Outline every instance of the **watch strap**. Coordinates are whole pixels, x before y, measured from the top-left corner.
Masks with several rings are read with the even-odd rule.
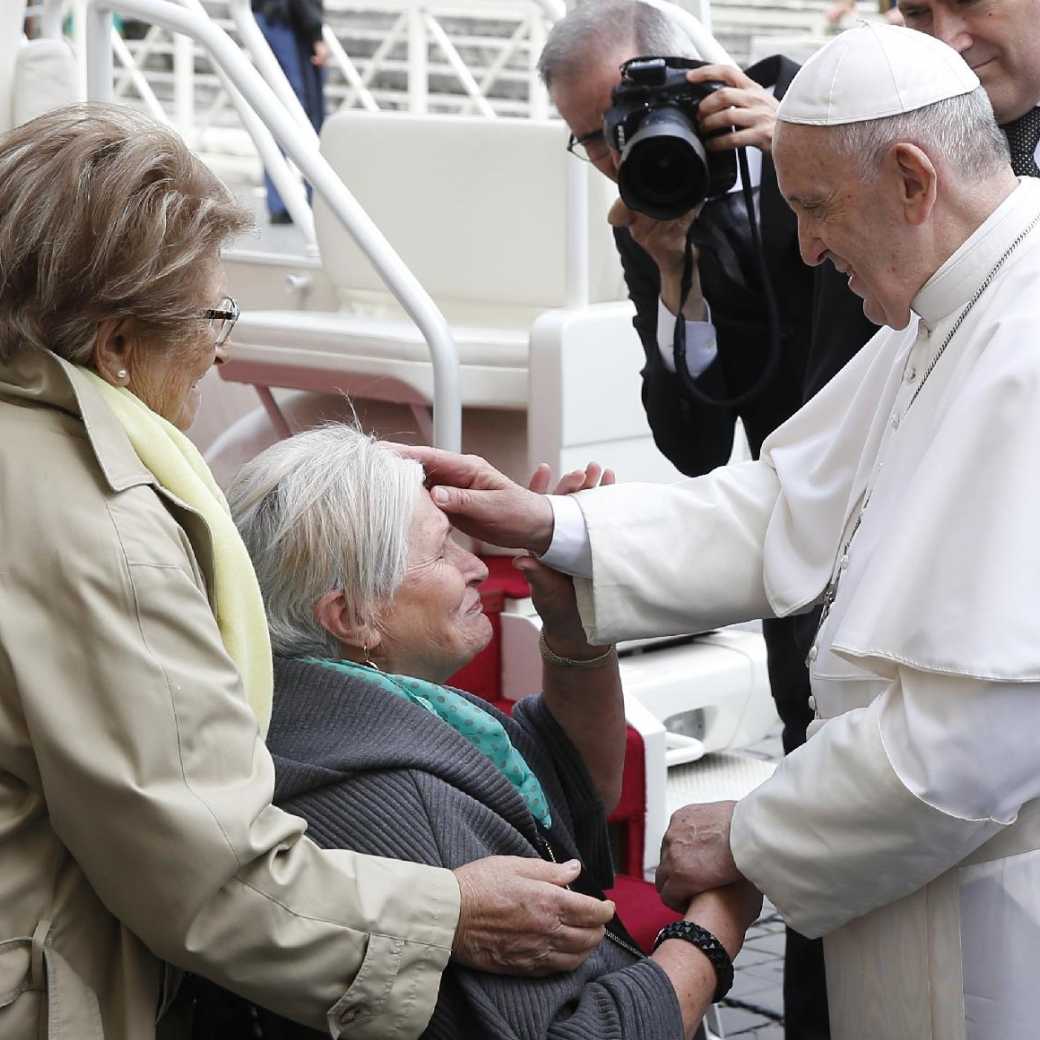
[[[711,962],[716,974],[717,984],[712,1000],[717,1003],[729,992],[734,980],[734,972],[732,960],[720,941],[708,930],[691,921],[681,920],[670,923],[660,930],[653,944],[654,951],[664,942],[670,939],[681,939],[690,943],[700,950]]]

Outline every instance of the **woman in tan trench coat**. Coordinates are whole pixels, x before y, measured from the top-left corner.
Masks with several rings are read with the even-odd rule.
[[[417,1037],[429,1019],[448,957],[485,969],[534,973],[573,968],[598,942],[613,907],[564,890],[576,868],[500,857],[450,871],[319,849],[303,836],[304,823],[271,807],[273,769],[262,740],[271,704],[270,652],[257,582],[213,480],[183,433],[198,407],[200,378],[225,356],[237,306],[226,294],[219,263],[220,245],[249,222],[220,184],[169,131],[116,107],[76,106],[38,118],[0,140],[0,1009],[0,1035],[7,1040],[148,1040],[175,990],[179,969],[193,970],[292,1018],[338,1037]]]

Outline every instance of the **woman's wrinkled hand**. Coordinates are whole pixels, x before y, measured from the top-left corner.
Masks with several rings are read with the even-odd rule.
[[[708,930],[722,943],[731,958],[735,958],[743,944],[746,931],[760,916],[763,902],[762,895],[750,882],[744,880],[699,894],[690,902],[684,918]]]
[[[543,623],[543,633],[546,643],[553,652],[564,657],[580,660],[602,656],[605,647],[588,644],[581,621],[571,578],[548,567],[531,557],[523,556],[515,558],[514,565],[523,573],[531,588],[532,601]],[[585,470],[576,470],[563,475],[557,483],[553,494],[564,495],[615,483],[615,476],[612,470],[602,468],[598,463],[589,463]],[[548,493],[552,480],[551,467],[543,463],[537,467],[529,482],[529,490],[542,494]]]
[[[591,461],[585,468],[572,471],[563,475],[557,483],[552,493],[559,495],[567,495],[601,486],[608,486],[616,483],[616,477],[613,471]],[[529,490],[542,494],[548,493],[552,478],[552,469],[547,463],[540,463],[531,476],[528,486]]]
[[[491,973],[540,976],[576,970],[603,939],[605,925],[614,917],[615,904],[570,891],[565,887],[577,878],[581,866],[576,860],[561,864],[519,857],[495,856],[476,861],[453,870],[461,892],[461,910],[453,947],[453,959],[470,967]]]

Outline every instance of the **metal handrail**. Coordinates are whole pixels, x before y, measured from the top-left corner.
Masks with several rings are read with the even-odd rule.
[[[230,81],[220,66],[214,63],[214,68],[223,88],[230,98],[243,124],[256,144],[262,161],[297,228],[302,232],[309,252],[317,254],[317,242],[312,209],[300,177],[289,166],[266,126]],[[296,120],[302,131],[317,147],[318,139],[301,105],[254,19],[248,0],[241,0],[240,4],[229,3],[231,14],[249,53],[266,83]],[[183,4],[208,21],[210,17],[200,0],[180,0]],[[245,14],[239,9],[242,3],[246,6]]]
[[[557,21],[562,19],[566,13],[566,3],[562,0],[537,0],[537,2],[551,21]]]
[[[270,131],[357,243],[388,288],[423,334],[431,353],[434,388],[434,444],[457,452],[461,446],[461,399],[458,352],[444,316],[338,176],[265,81],[228,36],[209,19],[167,0],[87,0],[87,70],[88,98],[108,101],[112,94],[113,66],[110,39],[113,11],[136,17],[189,37],[204,48],[215,67],[220,68]]]
[[[317,247],[313,216],[301,179],[290,167],[270,132],[220,68],[214,67],[217,77],[236,110],[260,157],[298,229],[303,236],[308,252],[317,253]],[[44,37],[60,39],[62,34],[63,0],[43,0],[42,32]],[[129,50],[113,27],[110,37],[113,45],[133,81],[133,61],[129,61]],[[169,119],[153,108],[154,94],[134,83],[150,112],[160,121],[170,123]],[[208,21],[209,17],[199,0],[184,0],[188,7]],[[180,124],[181,133],[185,133],[188,128]],[[85,53],[82,61],[87,64]]]

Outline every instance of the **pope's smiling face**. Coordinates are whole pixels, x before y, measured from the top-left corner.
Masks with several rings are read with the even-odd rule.
[[[893,193],[885,173],[874,179],[864,178],[854,160],[839,154],[831,146],[833,128],[778,123],[772,151],[780,190],[797,216],[800,252],[806,265],[815,266],[829,260],[849,279],[849,288],[863,299],[863,311],[872,322],[903,328],[910,319],[910,304],[917,286],[900,261],[903,232],[900,208],[893,204]]]
[[[932,35],[953,47],[976,73],[990,98],[998,123],[1006,123],[1025,113],[1040,101],[1040,0],[899,0],[899,8],[908,27]]]

